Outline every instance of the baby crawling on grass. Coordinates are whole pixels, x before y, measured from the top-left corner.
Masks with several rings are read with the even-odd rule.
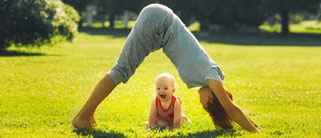
[[[152,99],[149,117],[149,122],[146,124],[151,127],[154,126],[168,126],[179,127],[182,122],[190,122],[190,121],[182,112],[181,102],[179,98],[175,96],[174,95],[175,90],[176,90],[174,77],[171,74],[167,73],[161,73],[156,79],[156,97]]]

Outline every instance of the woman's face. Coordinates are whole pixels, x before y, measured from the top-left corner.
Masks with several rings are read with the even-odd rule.
[[[199,92],[200,97],[200,101],[203,107],[207,112],[208,110],[208,105],[206,104],[211,103],[213,103],[213,94],[209,86],[204,86],[200,88],[198,92]]]

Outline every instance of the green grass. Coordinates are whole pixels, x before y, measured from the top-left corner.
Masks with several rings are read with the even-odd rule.
[[[118,20],[116,21],[115,22],[115,26],[113,27],[118,28],[125,28],[125,26],[121,23],[123,22]],[[102,27],[102,23],[96,22],[92,24],[91,23],[91,27],[97,28],[101,28]],[[129,21],[127,27],[128,28],[132,28],[134,25],[135,21]],[[109,22],[105,22],[105,27],[109,27],[110,25],[110,23]],[[88,27],[87,23],[83,23],[83,26]]]
[[[262,134],[250,134],[236,125],[234,129],[228,130],[216,129],[199,103],[198,98],[197,88],[187,89],[185,85],[180,79],[175,68],[168,58],[159,50],[149,55],[126,85],[122,84],[117,87],[98,108],[95,115],[98,125],[95,132],[77,131],[71,125],[71,119],[79,110],[91,93],[95,85],[115,63],[120,53],[126,38],[121,35],[89,35],[85,33],[80,33],[78,39],[75,43],[64,43],[54,47],[30,48],[21,49],[11,48],[11,50],[21,50],[14,52],[17,56],[0,56],[0,137],[112,137],[216,137],[230,137],[234,136],[243,137],[321,137],[321,132],[321,44],[320,40],[303,37],[299,45],[290,41],[300,41],[295,37],[288,37],[284,40],[282,36],[225,36],[216,35],[205,37],[200,36],[201,43],[209,54],[221,67],[227,76],[224,82],[225,86],[234,93],[236,102],[261,128]],[[177,88],[176,95],[181,98],[183,105],[183,112],[192,120],[193,124],[185,125],[178,129],[163,128],[159,129],[149,129],[144,126],[143,122],[148,120],[150,101],[155,95],[154,88],[154,77],[163,72],[168,72],[173,74],[177,81]],[[308,41],[313,41],[319,45],[309,46]],[[225,41],[210,41],[218,37]],[[288,42],[286,46],[282,46],[284,41]],[[239,44],[240,39],[245,43]]]
[[[293,33],[321,33],[321,23],[315,20],[310,20],[312,21],[305,21],[301,23],[297,24],[290,24],[290,32]],[[270,26],[266,24],[262,25],[259,28],[268,32],[276,32],[280,33],[281,31],[281,25],[279,24],[273,25],[275,26]]]

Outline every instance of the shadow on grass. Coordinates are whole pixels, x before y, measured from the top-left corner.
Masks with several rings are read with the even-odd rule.
[[[166,136],[166,138],[186,137],[199,138],[208,137],[212,137],[227,136],[232,137],[241,136],[242,134],[238,131],[234,129],[217,129],[219,130],[209,131],[205,131],[194,133],[183,134],[183,136],[179,131],[178,133],[178,137],[177,135],[173,136]],[[171,131],[175,129],[171,127],[154,127],[150,129],[153,131],[155,131],[155,133],[160,133],[166,130],[170,130]]]
[[[154,127],[150,127],[149,129],[156,132],[163,132],[165,130],[170,130],[171,131],[175,129],[173,127],[165,126],[156,126]]]
[[[226,136],[231,137],[242,136],[242,134],[238,131],[234,129],[218,129],[220,130],[209,131],[205,131],[194,133],[190,133],[183,135],[178,132],[179,133],[174,135],[176,136],[164,136],[167,138],[186,137],[198,138],[202,137],[215,137]],[[76,129],[78,130],[73,130],[77,135],[81,136],[98,138],[111,137],[124,138],[125,136],[124,134],[117,132],[112,132],[114,131],[109,132],[106,132],[102,130],[97,130],[89,131],[91,130],[86,130]],[[153,131],[155,131],[155,133],[160,133],[166,130],[174,130],[174,128],[168,127],[154,127],[150,129]]]
[[[180,135],[182,134],[178,133],[179,136],[166,136],[166,138],[170,138],[183,137],[198,138],[215,137],[219,137],[224,136],[233,137],[242,136],[242,134],[237,131],[233,129],[222,129],[222,130],[206,131],[199,132],[195,133],[189,133],[185,135]]]
[[[192,32],[198,40],[210,43],[233,44],[231,45],[248,46],[321,46],[321,34],[315,33],[292,33],[287,35],[283,35],[275,33],[266,32],[250,33],[213,33],[197,31],[196,32]],[[97,28],[85,27],[78,30],[80,32],[86,33],[90,35],[108,35],[116,38],[123,37],[127,37],[130,31],[128,28],[124,29]]]
[[[115,132],[107,132],[100,130],[86,131],[88,130],[74,130],[73,132],[77,133],[77,135],[82,136],[90,137],[99,138],[114,137],[121,138],[125,137],[124,134],[119,133]]]
[[[20,51],[0,51],[0,57],[6,57],[21,56],[43,56],[47,54],[39,53],[31,53]]]
[[[121,28],[123,29],[116,28],[118,29],[114,28],[116,29],[108,28],[97,28],[85,27],[81,27],[83,28],[79,28],[79,32],[88,33],[86,34],[93,35],[108,35],[112,36],[116,38],[127,37],[131,29],[127,28]]]
[[[241,136],[241,132],[240,134],[238,130],[237,132],[235,129],[224,129],[220,130],[208,131],[199,132],[191,134],[186,135],[188,136],[182,136],[185,137],[190,137],[199,138],[203,137],[201,138],[206,137],[218,137],[223,136],[234,137]]]
[[[250,46],[321,46],[321,34],[305,33],[293,33],[286,35],[284,35],[273,33],[264,32],[255,34],[255,33],[249,34],[251,33],[215,33],[197,32],[193,32],[193,33],[197,38],[200,41],[202,41],[210,43],[216,43],[229,44],[243,46],[243,45]]]

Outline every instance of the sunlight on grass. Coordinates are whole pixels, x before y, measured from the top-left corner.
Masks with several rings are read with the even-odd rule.
[[[127,26],[123,26],[125,25],[120,21],[115,21],[115,26],[113,27],[118,28],[132,28],[134,25],[135,21],[129,21],[128,25]],[[91,27],[98,28],[100,28],[104,25],[101,23],[96,22],[92,24],[91,23]],[[110,26],[110,23],[109,22],[105,22],[104,24],[106,28]],[[88,27],[87,23],[83,23],[84,28],[85,27]]]
[[[317,21],[313,20],[311,21],[305,21],[299,24],[290,24],[290,32],[295,33],[321,33],[321,23]],[[260,30],[261,29],[268,32],[276,32],[280,33],[281,31],[281,25],[279,24],[273,25],[275,26],[270,26],[266,24],[259,26]]]
[[[199,22],[195,22],[189,26],[188,27],[189,30],[193,32],[194,31],[199,31],[200,29],[200,23]]]
[[[197,88],[187,89],[185,84],[180,79],[175,67],[165,55],[159,50],[149,55],[126,85],[121,83],[98,108],[95,116],[98,123],[97,129],[93,132],[77,131],[71,125],[71,119],[80,109],[101,77],[111,68],[118,58],[126,38],[109,35],[90,35],[80,32],[78,40],[74,44],[65,43],[52,47],[42,47],[38,49],[21,49],[21,51],[40,53],[40,55],[0,56],[0,137],[125,137],[257,137],[319,137],[321,126],[321,78],[320,74],[321,60],[321,45],[313,47],[283,46],[252,46],[230,44],[201,42],[208,53],[221,67],[227,76],[224,81],[226,87],[234,93],[236,102],[261,128],[262,135],[248,133],[237,125],[232,130],[222,130],[215,128],[210,119],[199,103]],[[186,124],[177,129],[152,129],[146,128],[143,122],[148,120],[150,101],[155,95],[154,88],[154,78],[162,72],[168,72],[174,75],[177,81],[177,88],[176,95],[181,98],[183,105],[183,112],[192,120],[193,124]]]

